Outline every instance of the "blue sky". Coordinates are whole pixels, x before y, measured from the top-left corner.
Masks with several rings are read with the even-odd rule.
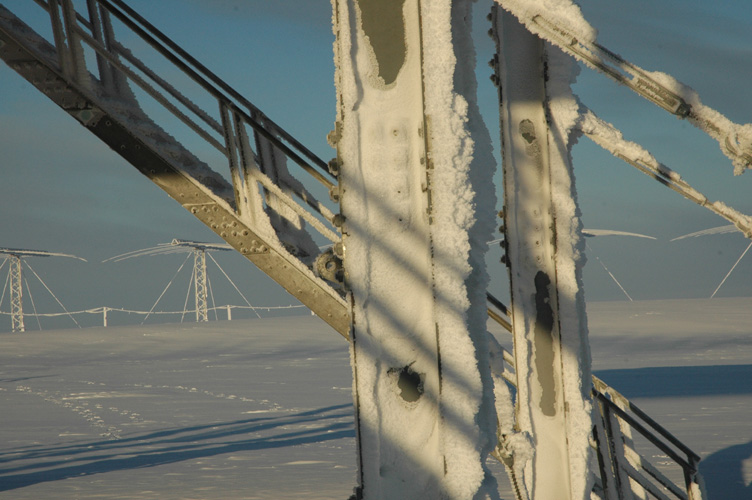
[[[89,262],[37,258],[28,260],[70,311],[104,306],[149,309],[182,262],[181,256],[158,256],[115,263],[100,263],[111,256],[178,238],[217,242],[216,236],[6,66],[0,62],[0,145],[3,179],[0,185],[0,247],[27,248],[69,253],[86,258]],[[335,104],[329,0],[160,0],[130,0],[132,6],[327,161],[334,153],[324,139],[333,125]],[[573,151],[579,200],[585,227],[636,232],[654,236],[657,240],[616,237],[589,238],[588,263],[584,272],[587,300],[627,300],[595,258],[602,261],[635,300],[708,297],[748,244],[740,233],[670,241],[673,237],[726,223],[604,152],[583,137]],[[702,0],[584,0],[579,3],[590,22],[599,30],[599,42],[645,69],[665,71],[697,90],[705,102],[741,124],[752,120],[752,4],[744,0],[709,2]],[[721,199],[744,213],[752,214],[752,173],[734,178],[731,166],[712,139],[590,70],[583,70],[574,89],[582,101],[603,118],[617,126],[712,200]],[[479,101],[498,156],[498,116],[495,90],[488,78],[492,46],[485,17],[491,2],[483,0],[476,3],[475,27],[478,56]],[[227,252],[215,256],[253,304],[288,305],[296,302],[240,256]],[[752,296],[752,256],[747,255],[717,296]],[[488,254],[493,293],[506,298],[506,271],[498,262],[500,251],[494,246]],[[188,277],[179,278],[164,299],[167,309],[183,309]],[[27,276],[40,312],[60,311],[32,276]],[[0,2],[20,14],[37,8],[32,0]],[[242,304],[242,300],[230,290],[216,301]],[[224,277],[210,269],[218,296]],[[136,317],[113,317],[112,322],[133,322]],[[81,324],[95,324],[100,318],[82,318]],[[6,320],[0,319],[0,330],[6,330]]]

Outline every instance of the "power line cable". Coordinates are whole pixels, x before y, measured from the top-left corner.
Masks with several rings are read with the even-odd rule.
[[[158,298],[142,322],[141,325],[143,325],[146,320],[157,305],[168,289],[171,285],[177,275],[182,269],[187,261],[190,257],[190,253],[184,261],[180,266]]]
[[[246,303],[254,312],[258,318],[262,317],[256,312],[254,307],[242,293],[237,286],[233,281],[218,263],[210,253],[209,256],[211,259],[217,266],[226,278],[232,285]]]
[[[710,296],[711,300],[716,294],[726,280],[734,270],[742,259],[752,246],[752,241],[742,253],[735,263],[729,271],[715,290]]]
[[[34,275],[46,289],[50,294],[56,301],[60,306],[68,315],[75,324],[80,328],[81,328],[80,324],[76,321],[74,317],[70,314],[62,303],[57,297],[31,266],[27,261],[25,263],[28,269],[31,270]]]

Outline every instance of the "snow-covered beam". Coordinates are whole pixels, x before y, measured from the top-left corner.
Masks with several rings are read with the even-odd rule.
[[[516,422],[519,432],[529,434],[534,450],[532,458],[526,453],[512,454],[513,469],[523,474],[528,496],[533,499],[582,500],[589,497],[592,484],[588,468],[590,432],[592,428],[588,395],[590,384],[589,353],[580,275],[581,229],[576,207],[569,152],[571,131],[577,118],[577,104],[570,92],[566,62],[526,29],[510,14],[495,6],[493,20],[498,52],[497,76],[500,89],[507,261],[510,277],[516,374],[518,384]]]
[[[489,144],[478,144],[469,133],[479,115],[474,103],[473,56],[470,38],[470,2],[445,0],[334,0],[334,15],[338,121],[332,140],[337,144],[343,224],[345,282],[352,297],[352,356],[360,467],[359,495],[368,500],[402,498],[495,499],[493,479],[485,467],[485,458],[495,445],[495,424],[487,349],[485,291],[487,280],[482,254],[493,230],[494,196],[490,188],[493,171]]]

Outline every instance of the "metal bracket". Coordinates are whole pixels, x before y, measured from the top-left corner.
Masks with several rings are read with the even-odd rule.
[[[94,106],[92,106],[81,110],[77,112],[71,112],[71,115],[75,118],[82,124],[87,127],[91,127],[96,126],[99,121],[105,114],[102,110]]]

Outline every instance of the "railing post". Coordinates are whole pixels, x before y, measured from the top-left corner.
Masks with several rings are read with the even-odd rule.
[[[77,31],[77,15],[72,0],[62,0],[62,18],[65,31],[67,37],[68,61],[70,64],[68,75],[77,83],[88,89],[91,84],[88,71],[86,65],[83,49]]]
[[[234,119],[235,135],[237,139],[240,164],[239,166],[241,170],[240,174],[243,191],[241,194],[245,201],[246,213],[246,219],[257,227],[261,227],[259,218],[266,216],[263,212],[263,204],[261,195],[257,181],[257,173],[259,169],[257,156],[252,148],[246,126],[246,122],[239,113],[233,113]]]
[[[601,475],[601,479],[605,500],[621,500],[620,489],[620,479],[617,461],[615,459],[613,446],[611,445],[612,437],[610,430],[610,426],[606,423],[609,416],[609,411],[607,406],[597,396],[595,392],[594,401],[596,405],[594,420],[594,435],[597,447],[596,451]]]
[[[99,3],[95,0],[87,0],[87,7],[90,21],[92,25],[92,32],[93,36],[107,51],[111,51],[111,45],[109,42],[109,37],[105,35],[105,24],[102,17],[107,16],[107,12],[99,8]],[[113,70],[111,66],[103,56],[97,52],[96,57],[100,80],[105,89],[109,92],[114,92],[116,89],[113,77]]]
[[[54,42],[58,57],[58,63],[64,75],[69,76],[71,65],[69,61],[70,54],[66,48],[66,40],[60,10],[60,0],[48,0],[48,13],[49,13]]]
[[[622,475],[622,487],[636,498],[643,499],[647,499],[647,494],[642,486],[639,482],[630,480],[626,472],[626,467],[632,466],[637,471],[643,470],[642,457],[634,451],[634,444],[632,438],[632,429],[629,423],[621,419],[616,415],[612,413],[612,417],[619,427],[620,434],[618,442],[618,454],[616,459],[624,463],[619,467]],[[629,401],[620,394],[616,394],[610,393],[611,398],[615,405],[626,412],[629,408]],[[626,477],[626,485],[624,482]]]
[[[265,201],[268,211],[268,217],[280,240],[294,248],[298,255],[304,257],[312,257],[320,253],[316,244],[305,229],[306,221],[292,209],[275,193],[263,187]],[[291,198],[295,195],[290,186],[298,183],[291,176],[288,170],[286,154],[271,141],[257,132],[256,137],[259,170],[278,186],[283,193]],[[262,126],[266,125],[262,118],[259,122]],[[277,133],[273,130],[269,130],[273,135]]]
[[[627,471],[630,467],[636,470],[642,470],[641,464],[633,464],[634,457],[628,456],[632,444],[631,437],[631,429],[628,423],[624,422],[605,404],[607,411],[607,419],[615,469],[620,489],[620,499],[629,500],[636,498],[643,500],[647,499],[646,493],[644,489],[638,482],[631,480]],[[614,401],[615,406],[619,406],[618,401]]]
[[[685,469],[685,478],[688,500],[706,500],[707,496],[705,490],[704,481],[697,471],[698,471],[699,460],[697,458],[688,455],[688,461],[693,469],[690,471]]]
[[[240,217],[244,218],[248,212],[247,201],[245,197],[245,190],[239,168],[239,161],[243,161],[239,156],[239,146],[234,124],[237,123],[237,116],[231,112],[227,103],[219,99],[219,108],[225,147],[224,153],[228,161],[235,199],[236,209]]]
[[[632,500],[632,492],[629,477],[623,467],[622,460],[624,460],[624,449],[621,430],[618,419],[611,410],[608,404],[603,404],[605,428],[608,439],[609,450],[611,457],[611,465],[613,472],[619,500]]]
[[[105,41],[105,46],[109,52],[119,58],[119,54],[116,50],[116,41],[111,18],[109,11],[100,5],[101,17],[104,41]],[[110,69],[112,75],[113,87],[113,92],[119,97],[123,98],[136,99],[128,85],[126,76],[111,64]]]

